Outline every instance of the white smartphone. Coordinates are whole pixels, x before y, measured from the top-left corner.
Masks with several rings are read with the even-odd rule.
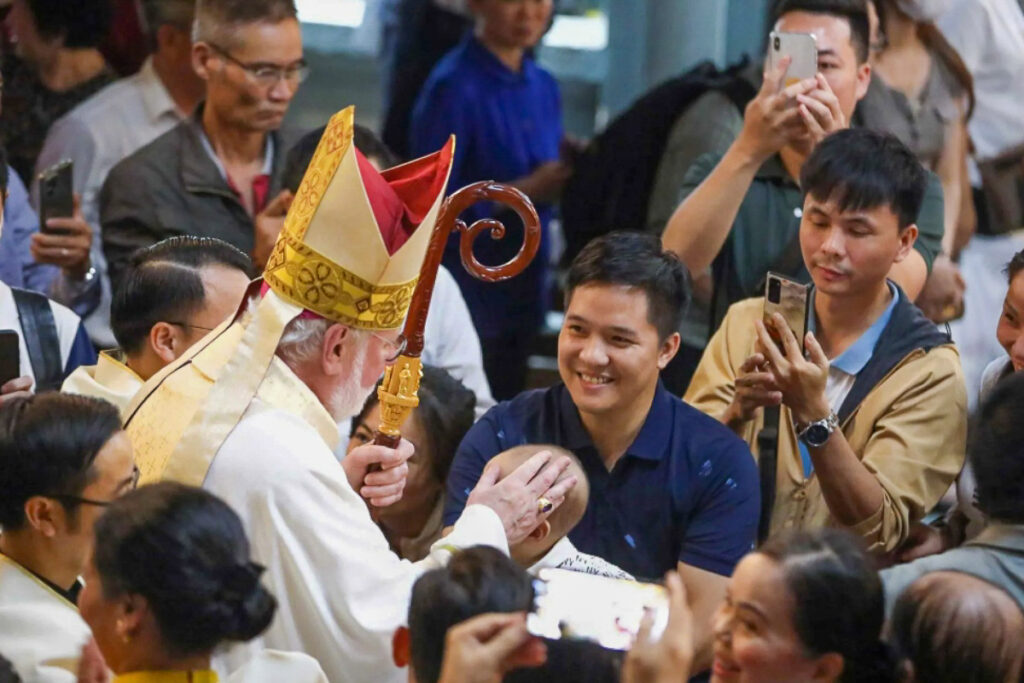
[[[770,34],[769,40],[768,59],[769,69],[774,69],[783,57],[790,56],[791,60],[783,80],[783,88],[804,79],[814,77],[818,70],[818,59],[816,39],[812,33],[774,32]]]
[[[662,635],[668,620],[668,594],[662,585],[609,578],[564,570],[545,568],[540,571],[538,579],[534,581],[535,595],[534,611],[527,616],[527,628],[530,633],[539,637],[555,640],[563,639],[589,641],[607,649],[625,651],[631,647],[645,615],[649,613],[652,618],[651,637],[656,640]]]

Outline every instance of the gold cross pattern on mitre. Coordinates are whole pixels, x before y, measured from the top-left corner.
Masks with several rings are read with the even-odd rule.
[[[444,195],[454,156],[454,136],[438,152],[379,173],[353,144],[354,107],[349,107],[331,117],[292,204],[263,276],[267,285],[281,297],[327,319],[361,329],[374,330],[399,329],[403,324]]]

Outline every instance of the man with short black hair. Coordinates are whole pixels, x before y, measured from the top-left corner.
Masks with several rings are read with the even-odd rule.
[[[727,577],[754,542],[759,504],[756,470],[748,448],[719,424],[670,394],[659,382],[659,372],[675,354],[679,346],[678,322],[688,297],[685,269],[675,256],[663,250],[656,236],[615,232],[590,242],[575,259],[568,273],[565,320],[558,341],[558,362],[562,383],[547,389],[529,391],[492,409],[470,430],[457,451],[449,477],[444,523],[452,525],[492,456],[525,443],[553,443],[576,453],[587,475],[591,496],[583,518],[568,535],[578,550],[603,558],[635,576],[654,578],[679,567],[699,623],[708,623],[724,593]],[[709,663],[710,633],[697,638],[698,666]]]
[[[93,524],[109,503],[135,486],[137,477],[130,440],[121,429],[120,416],[113,406],[98,399],[50,393],[11,401],[0,408],[0,560],[0,647],[25,681],[75,681],[76,675],[63,669],[76,659],[91,633],[74,607],[82,573],[91,547]]]
[[[695,160],[676,187],[683,198],[668,221],[662,236],[665,247],[677,253],[695,277],[709,273],[707,297],[710,309],[699,306],[684,320],[682,357],[687,367],[670,368],[683,388],[703,349],[730,304],[757,294],[767,269],[807,282],[811,281],[801,262],[798,237],[803,197],[798,181],[802,166],[816,145],[829,133],[847,128],[858,101],[866,94],[872,74],[868,61],[869,29],[866,0],[779,0],[773,8],[769,23],[774,31],[813,34],[817,48],[818,70],[814,77],[790,84],[785,77],[787,62],[767,71],[758,94],[748,105],[738,128],[704,136],[710,140],[730,140],[727,148],[712,149]],[[941,182],[930,173],[926,196],[915,222],[920,232],[912,253],[893,267],[891,276],[914,301],[921,290],[934,260],[940,252],[944,226]],[[734,104],[720,117],[705,109],[703,118],[720,122],[734,117]]]
[[[100,353],[98,365],[79,367],[63,384],[62,391],[104,398],[124,410],[144,382],[181,355],[213,329],[236,312],[250,281],[251,265],[249,258],[239,250],[216,238],[176,236],[136,252],[114,298],[110,317],[120,350]]]
[[[114,167],[103,187],[100,198],[103,245],[114,289],[133,251],[173,235],[192,234],[217,237],[250,254],[260,254],[265,259],[279,234],[292,195],[281,188],[281,177],[288,145],[279,131],[291,100],[308,72],[303,53],[300,28],[293,0],[200,0],[196,3],[191,63],[206,85],[205,100],[191,117]]]
[[[429,571],[420,577],[413,586],[408,613],[408,626],[398,627],[393,638],[393,656],[396,666],[410,668],[410,680],[420,683],[435,683],[439,680],[445,652],[445,640],[449,628],[474,616],[487,613],[524,613],[532,609],[534,594],[531,576],[511,559],[496,549],[485,546],[476,546],[464,550],[454,557],[446,567]]]
[[[912,523],[922,518],[939,500],[962,467],[966,425],[966,393],[957,351],[949,338],[928,321],[899,286],[886,278],[894,266],[910,257],[918,231],[915,221],[925,192],[926,174],[912,153],[897,138],[861,129],[847,129],[826,137],[803,164],[800,181],[805,194],[799,236],[803,262],[812,279],[807,337],[798,340],[780,314],[767,320],[782,345],[773,341],[763,320],[763,298],[755,297],[733,305],[709,344],[685,397],[692,405],[721,420],[759,452],[758,436],[765,422],[765,407],[780,407],[775,487],[761,493],[774,498],[770,521],[772,534],[786,529],[810,529],[830,525],[846,527],[861,535],[874,551],[892,551],[905,540]]]
[[[939,571],[956,571],[970,574],[1003,588],[1024,610],[1024,423],[1020,416],[1020,408],[1024,403],[1024,374],[1017,372],[1000,381],[991,392],[973,419],[968,457],[977,483],[976,496],[978,507],[987,515],[988,523],[978,536],[961,546],[937,555],[932,555],[883,571],[881,575],[885,589],[886,603],[889,611],[904,589],[925,573]]]

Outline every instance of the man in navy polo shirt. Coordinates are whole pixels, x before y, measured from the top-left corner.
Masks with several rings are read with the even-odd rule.
[[[726,428],[670,394],[659,382],[659,373],[679,349],[678,323],[688,297],[684,267],[672,253],[662,251],[658,237],[633,233],[613,233],[594,240],[580,252],[569,270],[565,321],[559,337],[558,362],[563,383],[547,389],[528,391],[491,409],[468,433],[456,453],[448,481],[445,524],[454,523],[490,457],[509,448],[527,443],[553,443],[572,450],[582,462],[592,492],[585,516],[568,536],[581,551],[600,556],[637,576],[654,578],[677,567],[684,579],[697,624],[709,624],[712,612],[723,597],[727,577],[755,540],[760,505],[757,469],[748,447]],[[698,665],[710,662],[710,633],[697,635]]]

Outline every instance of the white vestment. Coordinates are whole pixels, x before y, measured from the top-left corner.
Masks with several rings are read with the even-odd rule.
[[[342,468],[318,430],[310,422],[256,398],[218,450],[202,487],[224,499],[240,515],[249,536],[253,559],[266,566],[265,585],[278,597],[279,609],[270,629],[252,646],[304,652],[318,660],[332,683],[357,682],[400,683],[407,675],[391,663],[391,640],[395,628],[405,624],[412,584],[422,572],[447,562],[451,549],[484,543],[508,552],[503,526],[495,512],[483,506],[468,506],[450,535],[436,543],[428,557],[416,565],[400,559],[391,551],[384,536],[371,519],[365,502],[351,487]],[[247,654],[231,652],[232,661]]]
[[[76,607],[27,570],[9,558],[0,555],[0,654],[11,662],[24,683],[52,683],[77,681],[77,665],[83,645],[91,638],[91,631],[80,616]]]
[[[106,352],[101,352],[98,357],[98,363],[94,366],[80,366],[65,379],[60,392],[101,398],[115,405],[124,416],[126,408],[144,383],[142,379],[129,368]]]

